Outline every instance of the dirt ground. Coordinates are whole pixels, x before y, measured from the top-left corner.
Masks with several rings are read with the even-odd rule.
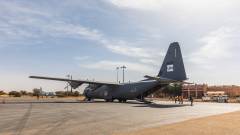
[[[219,115],[206,117],[204,118],[194,119],[186,121],[173,124],[166,125],[158,127],[145,129],[128,133],[122,133],[117,135],[240,135],[240,112],[232,112],[234,113],[230,113]]]

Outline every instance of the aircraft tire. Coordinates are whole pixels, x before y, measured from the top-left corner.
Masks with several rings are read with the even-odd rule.
[[[105,99],[105,102],[113,102],[113,99]]]
[[[122,99],[118,99],[118,101],[120,104],[123,100]]]
[[[125,103],[128,101],[125,99],[123,99],[122,102]]]

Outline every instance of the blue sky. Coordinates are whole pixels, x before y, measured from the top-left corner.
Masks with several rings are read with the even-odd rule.
[[[40,75],[47,76],[64,77],[68,74],[72,74],[74,79],[91,79],[107,81],[116,81],[116,72],[115,67],[123,65],[127,65],[126,80],[136,81],[141,79],[145,74],[156,75],[159,70],[164,56],[168,47],[171,42],[177,41],[181,44],[186,70],[191,82],[206,83],[213,85],[231,84],[240,85],[239,77],[240,73],[239,53],[240,27],[239,8],[240,2],[236,0],[213,0],[209,1],[205,0],[134,0],[93,0],[89,1],[81,0],[69,0],[60,2],[56,0],[40,1],[35,1],[25,0],[17,1],[2,0],[0,3],[0,59],[1,63],[0,70],[0,89],[7,90],[18,90],[23,89],[30,90],[36,87],[42,86],[45,90],[62,90],[66,83],[40,80],[33,80],[28,78],[29,75]]]

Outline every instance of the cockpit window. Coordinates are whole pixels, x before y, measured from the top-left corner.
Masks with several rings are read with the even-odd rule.
[[[94,84],[90,84],[86,87],[89,89],[93,91],[100,87],[102,85]]]

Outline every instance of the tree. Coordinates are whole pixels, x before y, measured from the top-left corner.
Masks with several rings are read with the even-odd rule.
[[[170,96],[180,96],[182,92],[182,86],[183,85],[179,84],[174,83],[176,84],[171,84],[167,86],[162,88],[160,91],[156,92],[157,96],[159,96],[163,94],[165,96],[163,97]]]
[[[74,91],[73,94],[73,96],[77,97],[81,95],[80,94],[78,91]]]
[[[0,91],[0,95],[5,95],[6,93],[4,91]]]
[[[20,91],[21,95],[28,95],[27,91],[23,90]]]
[[[34,88],[33,91],[33,96],[40,96],[41,92],[41,89]]]
[[[16,91],[10,91],[9,94],[10,96],[17,97],[21,97],[21,93]]]
[[[182,90],[182,85],[181,84],[173,83],[175,84],[171,85],[168,86],[169,94],[173,96],[181,96]]]
[[[27,92],[28,97],[29,96],[33,96],[33,92]]]

